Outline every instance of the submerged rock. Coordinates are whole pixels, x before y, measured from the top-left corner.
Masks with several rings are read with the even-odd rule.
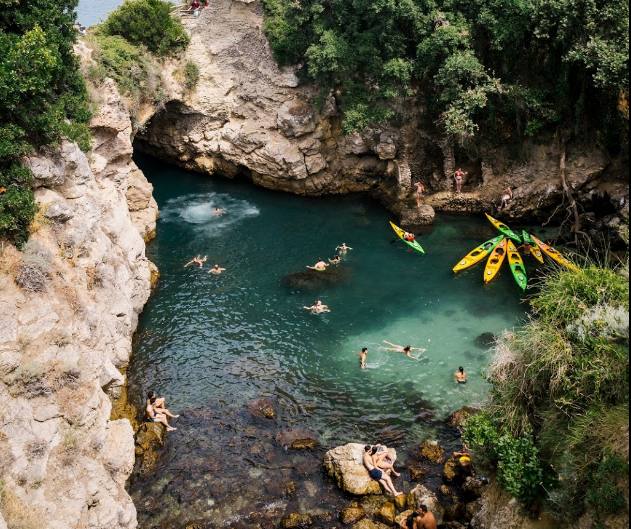
[[[496,337],[493,333],[489,332],[484,332],[477,336],[474,341],[475,345],[481,348],[490,348],[494,345],[496,341]]]
[[[437,464],[442,464],[445,460],[445,452],[444,450],[437,441],[431,441],[429,440],[422,443],[420,447],[420,454],[423,459],[427,460],[432,463]]]
[[[282,518],[280,525],[281,529],[301,529],[310,527],[313,523],[312,517],[306,513],[292,513]]]
[[[470,406],[465,406],[452,413],[448,419],[448,424],[455,428],[462,428],[467,420],[472,416],[480,412],[478,408]]]
[[[146,422],[142,423],[136,434],[135,449],[137,469],[138,473],[145,476],[154,470],[160,454],[161,450],[164,445],[166,432],[163,424]]]
[[[331,287],[346,281],[350,275],[349,270],[342,266],[331,267],[325,271],[321,272],[310,270],[289,274],[285,276],[281,279],[281,284],[286,287],[294,289],[313,291],[317,291],[323,288]]]
[[[352,529],[388,529],[388,527],[382,523],[366,519],[363,519],[357,523],[352,526]]]
[[[274,403],[271,399],[265,398],[260,398],[248,402],[247,407],[249,412],[254,416],[260,418],[270,419],[275,419],[277,415],[276,408]]]
[[[296,429],[291,430],[287,430],[280,432],[276,435],[276,441],[286,449],[299,450],[314,449],[319,445],[319,441],[317,438],[317,434],[306,430]]]
[[[402,227],[410,227],[428,225],[433,224],[435,217],[435,211],[433,207],[427,204],[423,204],[419,207],[404,208],[400,214],[400,222]]]
[[[377,513],[377,518],[387,524],[390,525],[394,524],[396,516],[396,508],[393,502],[387,501],[381,507]]]
[[[366,516],[366,512],[363,507],[356,503],[352,503],[352,504],[342,510],[339,517],[340,521],[344,524],[352,524],[357,522],[362,519]]]
[[[329,476],[335,480],[339,488],[351,494],[357,495],[380,494],[382,493],[379,483],[371,479],[362,461],[364,450],[364,445],[357,443],[350,443],[330,450],[325,454],[324,461],[324,466]],[[396,451],[390,447],[389,451],[393,459],[396,459]]]

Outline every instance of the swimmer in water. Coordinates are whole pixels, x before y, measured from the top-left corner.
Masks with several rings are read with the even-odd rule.
[[[340,255],[336,255],[331,259],[329,259],[329,263],[333,265],[337,265],[340,264],[341,260],[341,256]]]
[[[330,308],[327,305],[323,304],[321,300],[316,300],[316,301],[313,306],[308,307],[306,306],[302,307],[306,310],[308,310],[313,314],[320,314],[324,313],[331,312]]]
[[[458,384],[466,384],[467,382],[467,375],[463,367],[461,366],[460,366],[454,376],[455,379]]]
[[[210,270],[209,272],[210,274],[219,275],[225,271],[226,271],[226,269],[221,267],[217,264],[215,264]]]
[[[336,247],[336,251],[341,255],[345,255],[348,251],[353,250],[353,248],[347,246],[346,243],[342,243],[342,244]]]
[[[203,258],[199,255],[195,257],[184,266],[185,268],[189,266],[194,264],[200,268],[202,268],[204,264],[207,260],[207,256],[203,256],[205,257]]]
[[[409,345],[404,346],[395,344],[385,340],[382,342],[391,347],[386,348],[382,347],[381,348],[391,352],[399,352],[405,354],[406,357],[416,360],[419,360],[420,358],[412,355],[411,352],[414,351],[425,352],[427,349],[413,347]]]
[[[225,214],[226,212],[226,210],[222,208],[215,207],[212,212],[213,216],[218,217],[219,217]]]
[[[319,259],[313,266],[307,266],[308,269],[318,271],[325,271],[328,267],[329,265],[320,258]]]
[[[364,346],[359,353],[360,363],[360,367],[361,369],[365,369],[367,367],[367,363],[368,349]]]

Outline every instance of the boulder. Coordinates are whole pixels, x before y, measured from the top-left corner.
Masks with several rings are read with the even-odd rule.
[[[48,219],[54,222],[60,223],[64,223],[69,221],[74,217],[74,213],[72,209],[65,201],[59,200],[49,205],[44,212],[44,216]]]
[[[274,402],[270,399],[266,398],[260,398],[248,402],[247,407],[249,412],[254,416],[260,418],[271,419],[269,420],[275,419],[277,414]]]
[[[414,510],[418,509],[420,505],[424,505],[433,513],[436,518],[438,525],[442,523],[445,511],[443,507],[439,502],[436,495],[426,487],[423,485],[419,484],[408,494],[408,506]]]
[[[444,481],[448,483],[452,483],[456,479],[459,474],[458,462],[453,459],[449,459],[445,464],[443,468],[443,477]]]
[[[163,425],[159,423],[147,422],[143,422],[136,434],[135,445],[136,464],[139,474],[146,475],[153,471],[157,463],[162,448],[165,442],[165,435],[166,431]]]
[[[289,288],[294,289],[317,292],[324,288],[333,287],[346,281],[349,277],[349,273],[348,269],[342,266],[331,267],[325,271],[321,272],[310,270],[303,271],[286,275],[281,280],[282,285]]]
[[[479,413],[480,409],[470,406],[465,406],[452,413],[448,419],[448,424],[455,428],[462,428],[469,417]]]
[[[396,496],[393,500],[396,507],[399,511],[405,510],[405,509],[407,505],[407,497],[404,493],[400,495]]]
[[[356,503],[352,503],[341,511],[340,516],[340,521],[344,524],[353,524],[361,520],[366,516],[366,512],[363,507]]]
[[[282,519],[280,525],[281,529],[302,529],[310,527],[314,523],[310,515],[306,513],[298,513],[294,512],[287,515]]]
[[[427,204],[421,204],[420,207],[403,208],[400,213],[400,224],[404,227],[409,227],[427,225],[433,224],[436,215],[433,207]]]
[[[357,443],[351,443],[329,450],[324,457],[324,467],[330,477],[334,479],[339,488],[346,492],[356,495],[381,494],[382,492],[379,483],[371,479],[362,461],[364,450],[364,445]],[[392,458],[396,460],[396,451],[393,449],[389,449]]]
[[[280,431],[276,436],[276,440],[284,449],[300,450],[313,449],[320,445],[316,434],[307,430],[297,429]]]
[[[423,442],[420,447],[420,456],[424,459],[434,464],[440,464],[444,463],[445,459],[445,452],[444,450],[437,441],[429,440]]]
[[[489,332],[485,332],[480,334],[476,337],[474,341],[475,345],[481,348],[491,348],[495,343],[496,337],[493,333]]]
[[[363,519],[357,523],[352,526],[352,529],[388,529],[388,527],[382,523],[366,519]]]
[[[424,478],[427,473],[427,469],[421,466],[416,465],[409,468],[410,478],[413,481],[420,481]]]
[[[299,137],[314,131],[316,127],[315,116],[310,105],[304,101],[296,99],[296,100],[287,101],[282,104],[278,110],[277,117],[277,125],[284,135],[288,137]]]
[[[379,520],[389,525],[394,524],[396,516],[396,508],[393,502],[388,501],[383,504],[379,510],[376,515]]]

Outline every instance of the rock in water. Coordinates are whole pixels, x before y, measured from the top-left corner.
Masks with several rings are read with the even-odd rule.
[[[329,476],[335,480],[339,488],[346,492],[356,495],[381,494],[382,493],[380,485],[375,481],[371,479],[362,461],[364,450],[364,445],[356,443],[350,443],[345,445],[335,448],[327,452],[324,457],[324,466]],[[388,449],[394,460],[397,452],[393,449]]]
[[[275,419],[277,414],[275,404],[271,399],[267,398],[260,398],[248,402],[247,407],[249,412],[254,416],[260,418],[271,419],[269,420]]]
[[[352,529],[388,529],[388,527],[382,523],[366,519],[364,519],[352,526]]]
[[[471,406],[465,406],[451,414],[448,420],[449,425],[455,428],[462,428],[464,425],[468,418],[476,414],[480,411],[479,409]]]
[[[366,512],[359,504],[353,503],[347,507],[342,510],[340,514],[340,521],[346,525],[355,523],[362,519],[366,516]]]
[[[377,514],[378,519],[389,525],[394,524],[396,515],[396,510],[395,505],[391,502],[387,500],[381,507]]]
[[[423,459],[427,460],[432,463],[437,464],[442,464],[445,460],[445,450],[441,447],[437,441],[428,441],[423,442],[420,447],[420,454]]]
[[[165,441],[165,429],[162,424],[145,422],[140,427],[136,435],[135,445],[136,463],[139,474],[146,475],[153,471],[157,462]]]
[[[425,505],[434,515],[439,526],[442,524],[445,511],[443,507],[439,502],[436,495],[426,487],[423,485],[419,484],[408,494],[408,506],[414,510],[418,509],[420,505]]]
[[[406,227],[429,225],[433,224],[435,219],[435,212],[433,207],[423,203],[420,207],[415,207],[403,209],[400,214],[400,220],[401,226]]]
[[[281,529],[305,529],[309,527],[314,523],[310,515],[305,513],[292,513],[282,518],[280,525]]]
[[[280,432],[276,435],[276,441],[286,449],[299,450],[314,449],[320,444],[316,434],[306,430],[294,429],[292,430],[287,430]]]
[[[477,336],[474,341],[476,346],[483,348],[491,348],[495,343],[496,337],[493,333],[489,332],[484,332]]]
[[[281,284],[286,287],[294,289],[310,291],[318,291],[322,289],[335,286],[347,280],[349,276],[349,271],[341,265],[335,267],[331,267],[325,271],[321,272],[310,270],[289,274],[285,276],[281,279]]]

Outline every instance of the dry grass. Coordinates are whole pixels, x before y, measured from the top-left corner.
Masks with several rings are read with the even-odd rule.
[[[4,484],[0,493],[0,505],[6,522],[9,529],[42,529],[42,516],[33,505],[24,501],[12,490],[10,485]]]

